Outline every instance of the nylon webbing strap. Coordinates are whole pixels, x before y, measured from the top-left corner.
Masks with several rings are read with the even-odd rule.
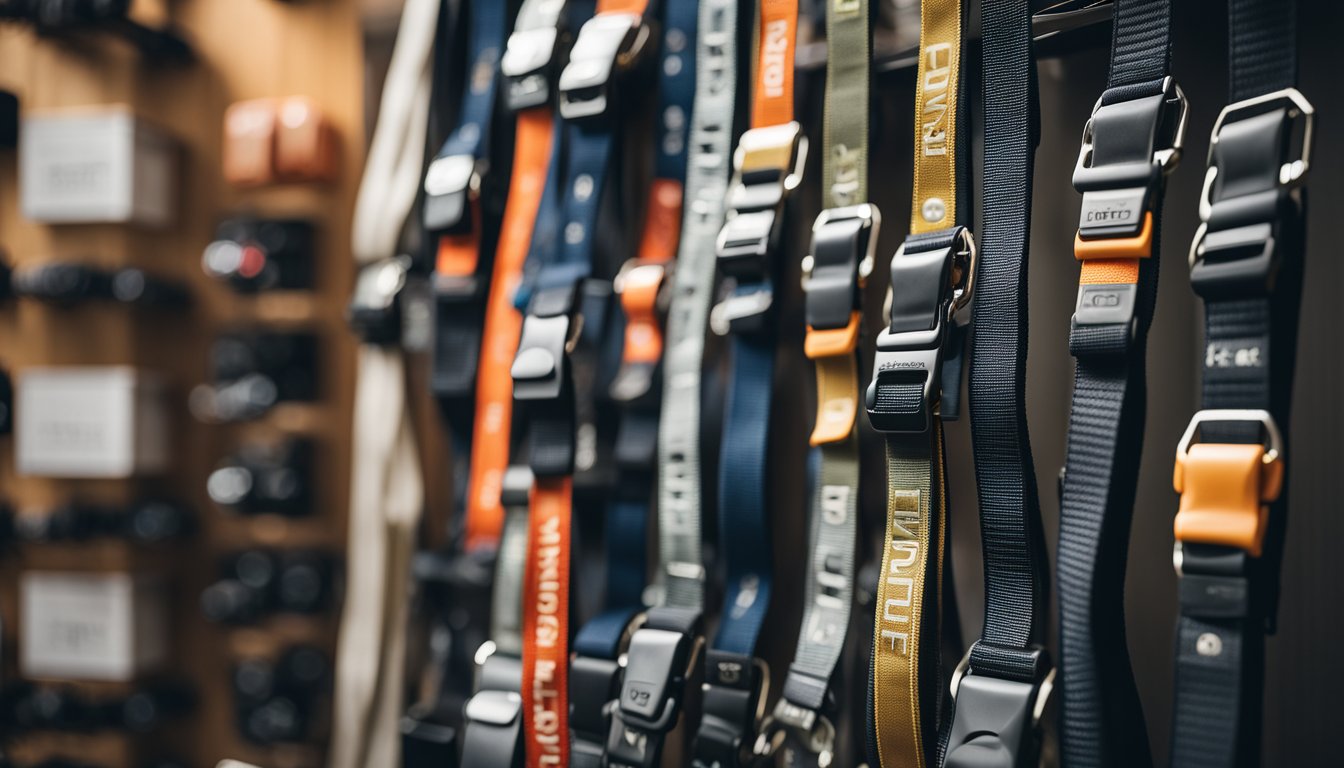
[[[663,377],[665,391],[659,425],[659,579],[665,589],[666,606],[700,609],[703,605],[704,571],[701,549],[701,464],[699,447],[701,376],[705,338],[713,295],[715,242],[723,221],[729,174],[737,75],[736,66],[737,4],[728,0],[700,0],[696,52],[696,90],[691,125],[686,214],[683,221],[667,325],[667,348]]]
[[[658,425],[658,551],[657,582],[662,594],[662,604],[648,611],[645,624],[631,636],[618,706],[614,709],[607,746],[609,765],[650,767],[659,765],[666,736],[678,726],[689,667],[698,662],[705,573],[701,551],[701,465],[699,442],[702,359],[714,282],[714,244],[724,216],[736,94],[737,3],[732,0],[699,0],[695,36],[695,82],[686,171],[685,202],[670,301],[662,375],[663,395]]]
[[[614,453],[618,481],[605,510],[606,588],[601,612],[581,628],[574,642],[575,655],[571,662],[572,746],[571,765],[577,768],[600,768],[605,761],[613,711],[617,705],[622,674],[620,656],[627,651],[632,622],[641,609],[646,576],[646,528],[653,488],[660,393],[658,376],[664,344],[659,305],[665,275],[677,251],[685,182],[688,118],[692,108],[695,73],[690,60],[695,43],[697,9],[694,3],[669,3],[663,8],[658,69],[654,169],[637,256],[624,264],[615,282],[625,327],[620,341],[620,367],[610,385],[610,396],[620,408]]]
[[[1047,610],[1047,559],[1026,417],[1027,307],[1027,256],[1034,157],[1038,136],[1035,64],[1032,53],[1031,12],[1029,0],[1006,0],[982,5],[984,126],[983,217],[969,390],[986,591],[984,622],[980,638],[973,644],[957,683],[944,765],[948,768],[1036,767],[1038,761],[1037,704],[1051,666],[1043,648]]]
[[[1146,728],[1128,658],[1123,605],[1125,566],[1142,440],[1146,394],[1144,355],[1157,289],[1161,202],[1165,176],[1179,158],[1186,115],[1184,97],[1167,74],[1170,56],[1169,3],[1164,0],[1120,0],[1116,5],[1109,83],[1088,123],[1073,182],[1084,197],[1074,254],[1081,263],[1078,301],[1070,332],[1070,351],[1077,360],[1063,482],[1058,561],[1062,703],[1061,751],[1065,764],[1076,766],[1143,766],[1151,763]]]
[[[942,382],[945,349],[954,360],[957,334],[951,330],[953,305],[968,301],[974,249],[970,232],[958,226],[958,98],[961,86],[962,10],[960,0],[924,0],[921,5],[920,57],[917,75],[913,191],[910,235],[892,260],[892,299],[889,327],[879,335],[873,381],[867,393],[867,407],[873,428],[887,433],[888,498],[883,561],[878,584],[872,688],[873,757],[884,768],[918,768],[938,762],[940,720],[944,707],[940,637],[943,624],[943,567],[946,548],[946,485],[939,401],[956,398],[955,378]]]
[[[703,713],[693,749],[696,762],[707,765],[735,766],[744,763],[754,749],[764,665],[755,657],[757,640],[771,599],[772,572],[768,502],[770,492],[767,462],[775,351],[774,281],[779,268],[780,236],[789,192],[799,184],[805,151],[800,128],[794,121],[793,82],[798,10],[798,0],[760,0],[757,6],[757,59],[752,96],[751,129],[740,138],[735,157],[735,178],[728,197],[729,213],[716,245],[719,270],[731,287],[730,297],[715,308],[715,330],[729,338],[730,369],[719,470],[719,549],[725,571],[724,611],[706,656]]]
[[[860,469],[856,425],[859,403],[857,346],[860,334],[862,286],[871,270],[879,216],[867,202],[870,46],[868,1],[832,4],[827,13],[827,71],[823,137],[823,186],[827,208],[814,225],[811,253],[803,260],[807,329],[803,351],[814,363],[817,386],[817,410],[810,442],[816,449],[820,468],[813,488],[803,616],[796,650],[773,714],[773,725],[782,735],[787,765],[826,766],[835,759],[837,700],[833,687],[850,626],[853,596]]]
[[[1229,0],[1229,104],[1219,117],[1213,130],[1200,227],[1191,250],[1191,284],[1205,306],[1205,342],[1202,404],[1178,450],[1174,480],[1181,499],[1175,525],[1179,594],[1171,764],[1180,768],[1244,768],[1260,765],[1265,635],[1274,631],[1279,572],[1287,509],[1284,450],[1289,419],[1304,252],[1305,195],[1302,184],[1309,162],[1313,108],[1294,87],[1297,66],[1296,3],[1265,0]]]

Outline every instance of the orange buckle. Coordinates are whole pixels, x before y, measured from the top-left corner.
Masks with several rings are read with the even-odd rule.
[[[819,330],[807,327],[804,343],[804,351],[807,358],[815,360],[819,358],[839,356],[853,353],[856,348],[860,325],[861,313],[856,311],[851,313],[850,321],[845,327],[833,329]]]
[[[1173,479],[1174,489],[1182,495],[1174,523],[1175,537],[1178,543],[1192,542],[1241,548],[1257,558],[1261,554],[1268,517],[1268,506],[1278,498],[1282,488],[1284,473],[1281,436],[1271,415],[1264,410],[1206,410],[1195,414],[1178,448]],[[1210,422],[1260,422],[1269,438],[1268,444],[1192,443],[1201,423]]]
[[[663,349],[663,335],[659,315],[659,300],[666,272],[662,264],[641,263],[623,268],[616,281],[616,287],[626,319],[623,359],[623,363],[648,364],[658,363]]]

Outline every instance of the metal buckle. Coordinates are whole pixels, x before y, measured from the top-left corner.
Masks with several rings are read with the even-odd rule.
[[[784,204],[790,194],[801,183],[806,159],[807,141],[798,122],[752,129],[743,134],[734,155],[735,172],[728,196],[729,215],[716,241],[717,264],[723,275],[734,280],[740,289],[744,284],[758,284],[737,290],[713,308],[710,319],[711,328],[719,335],[755,332],[765,327],[765,316],[773,304],[772,290],[766,282],[770,272],[767,258],[778,242]]]
[[[346,311],[346,320],[353,330],[365,343],[382,345],[393,344],[400,340],[402,323],[399,297],[406,285],[410,262],[408,256],[398,256],[373,262],[362,267],[357,275],[354,289]]]
[[[993,676],[972,674],[969,670],[971,654],[969,650],[953,674],[951,693],[954,703],[952,722],[944,764],[945,768],[1013,768],[1033,761],[1037,747],[1036,731],[1053,690],[1056,668],[1052,666],[1038,682],[1005,680]]]
[[[469,231],[473,224],[469,205],[479,199],[482,180],[488,164],[471,155],[462,154],[436,157],[426,171],[423,187],[426,195],[423,212],[425,228],[435,234],[459,233]]]
[[[842,328],[848,324],[852,313],[859,309],[859,293],[873,270],[876,243],[881,217],[875,205],[864,204],[856,206],[823,210],[814,224],[811,253],[802,260],[802,286],[805,293],[805,312],[808,327],[818,330]]]
[[[561,116],[568,120],[597,117],[608,111],[614,78],[634,68],[641,58],[653,36],[650,23],[644,21],[640,15],[631,13],[600,13],[587,21],[581,28],[570,54],[570,60],[559,77],[559,108]]]
[[[892,286],[900,286],[900,295],[889,292],[887,313],[892,323],[877,336],[873,377],[865,393],[865,407],[874,430],[885,432],[922,434],[931,428],[941,397],[941,375],[948,325],[957,321],[958,313],[970,304],[974,291],[974,279],[978,259],[975,241],[968,229],[959,228],[955,245],[907,253],[908,240],[900,246],[892,260]],[[906,384],[921,384],[922,394],[919,405],[915,410],[896,410],[885,408],[878,393],[883,386],[900,386]]]
[[[1267,451],[1263,460],[1267,465],[1282,458],[1284,448],[1282,435],[1273,416],[1268,411],[1256,409],[1205,409],[1195,413],[1185,431],[1177,447],[1177,455],[1186,454],[1199,432],[1201,426],[1207,422],[1257,422],[1262,425],[1267,438],[1266,445]]]
[[[1072,182],[1083,195],[1078,234],[1085,239],[1135,235],[1141,230],[1150,204],[1152,192],[1162,178],[1176,167],[1181,157],[1189,115],[1189,105],[1184,93],[1170,76],[1163,81],[1161,94],[1103,105],[1100,98],[1085,126]],[[1179,109],[1174,117],[1169,113],[1172,105]]]
[[[1201,223],[1191,244],[1188,259],[1194,289],[1205,298],[1234,292],[1265,291],[1271,287],[1278,262],[1276,246],[1277,225],[1284,214],[1279,204],[1281,195],[1296,188],[1309,170],[1314,128],[1314,108],[1297,89],[1289,88],[1228,105],[1220,114],[1212,131],[1208,164],[1199,205]],[[1301,128],[1292,132],[1300,135],[1299,151],[1275,167],[1241,168],[1242,179],[1253,182],[1258,177],[1264,188],[1233,196],[1223,201],[1229,209],[1217,231],[1209,232],[1209,225],[1215,214],[1213,191],[1219,175],[1219,150],[1225,148],[1224,128],[1265,116],[1279,106],[1286,107],[1285,119]],[[1255,142],[1246,151],[1258,150],[1261,143],[1248,131],[1262,128],[1276,132],[1281,123],[1263,125],[1251,124],[1233,140]]]
[[[677,724],[686,681],[698,659],[703,640],[699,637],[670,630],[642,627],[631,636],[625,659],[625,668],[618,701],[613,710],[607,742],[607,755],[613,765],[652,766],[658,755],[658,749],[649,749],[649,736],[670,732]]]
[[[562,37],[559,22],[564,6],[563,0],[527,0],[519,10],[514,30],[510,35],[500,62],[500,71],[507,80],[505,96],[507,108],[515,111],[543,105],[549,100],[554,72],[567,39]]]
[[[782,696],[778,701],[771,716],[764,721],[752,751],[758,758],[770,758],[788,745],[814,756],[816,765],[820,768],[828,768],[834,759],[835,751],[836,729],[831,719],[815,710],[794,704]]]

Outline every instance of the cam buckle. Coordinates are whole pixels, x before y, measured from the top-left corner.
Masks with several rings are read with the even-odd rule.
[[[1037,728],[1052,692],[1056,672],[1053,666],[1039,679],[1034,681],[1007,680],[994,676],[970,672],[969,651],[954,674],[951,688],[954,706],[944,768],[1016,768],[1022,765],[1034,765],[1038,748]]]
[[[634,632],[626,654],[626,664],[616,708],[612,712],[607,744],[607,754],[611,764],[653,767],[658,759],[658,749],[650,747],[650,737],[668,733],[676,727],[680,712],[681,699],[692,667],[697,661],[701,642],[698,637],[680,632],[644,626]]]
[[[846,328],[860,307],[860,293],[873,268],[876,242],[881,217],[877,208],[869,203],[856,206],[828,209],[821,212],[814,225],[811,253],[803,259],[802,267],[806,320],[809,331],[826,331]]]
[[[423,211],[424,227],[434,235],[459,234],[470,231],[473,225],[471,206],[479,197],[482,181],[487,165],[484,161],[467,154],[436,157],[430,164],[426,172],[423,187],[426,196]]]
[[[1174,170],[1181,157],[1189,111],[1185,94],[1171,77],[1165,77],[1160,94],[1106,103],[1108,92],[1099,99],[1084,129],[1082,143],[1073,176],[1073,185],[1084,194],[1078,233],[1081,240],[1138,236],[1148,220],[1153,193],[1164,176]]]
[[[1219,545],[1243,550],[1255,558],[1261,556],[1268,519],[1268,506],[1277,499],[1282,490],[1284,470],[1282,437],[1271,414],[1262,410],[1202,410],[1193,417],[1178,447],[1173,480],[1174,489],[1182,496],[1174,524],[1177,545],[1190,543]],[[1258,423],[1266,439],[1264,443],[1195,443],[1202,424],[1209,422],[1231,423],[1242,422]],[[1176,564],[1179,573],[1181,567],[1178,549]]]
[[[752,657],[711,650],[706,653],[706,681],[703,687],[702,713],[693,748],[693,765],[697,768],[746,765],[754,761],[758,729],[768,692],[769,673],[765,663]]]
[[[865,406],[872,428],[882,432],[921,434],[931,429],[941,398],[941,374],[948,338],[948,326],[956,322],[959,311],[968,306],[973,296],[977,254],[974,238],[967,229],[959,227],[949,233],[908,237],[891,260],[892,285],[898,287],[888,295],[890,325],[877,336],[873,378],[865,392]]]
[[[1189,253],[1192,286],[1204,299],[1240,295],[1263,295],[1272,289],[1278,264],[1277,237],[1280,223],[1301,215],[1296,191],[1309,169],[1314,127],[1314,108],[1298,90],[1290,88],[1228,105],[1220,114],[1212,131],[1209,160],[1199,207],[1201,221]]]
[[[570,54],[570,60],[559,77],[559,108],[561,116],[568,120],[598,117],[606,114],[610,106],[613,85],[617,77],[633,69],[641,60],[653,35],[652,23],[644,21],[638,13],[600,13],[587,21],[580,30]]]
[[[410,262],[409,256],[398,256],[377,261],[362,267],[357,275],[354,290],[346,310],[346,318],[353,331],[366,343],[382,345],[395,344],[400,340],[402,325],[400,296],[406,285]]]
[[[515,27],[508,40],[500,64],[501,74],[506,78],[505,99],[508,110],[517,111],[546,104],[550,97],[551,84],[561,42],[559,27],[559,16],[564,4],[560,2],[524,3]]]

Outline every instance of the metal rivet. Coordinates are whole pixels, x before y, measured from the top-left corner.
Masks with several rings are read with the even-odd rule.
[[[935,223],[941,221],[946,217],[946,206],[944,202],[941,198],[933,197],[925,200],[922,205],[922,216],[926,222]]]
[[[1220,637],[1213,633],[1203,633],[1197,638],[1196,645],[1196,650],[1199,655],[1207,657],[1215,657],[1221,655],[1222,651],[1222,642]]]
[[[587,174],[581,174],[575,179],[573,192],[578,202],[584,202],[592,195],[594,186],[594,181],[591,175]]]

